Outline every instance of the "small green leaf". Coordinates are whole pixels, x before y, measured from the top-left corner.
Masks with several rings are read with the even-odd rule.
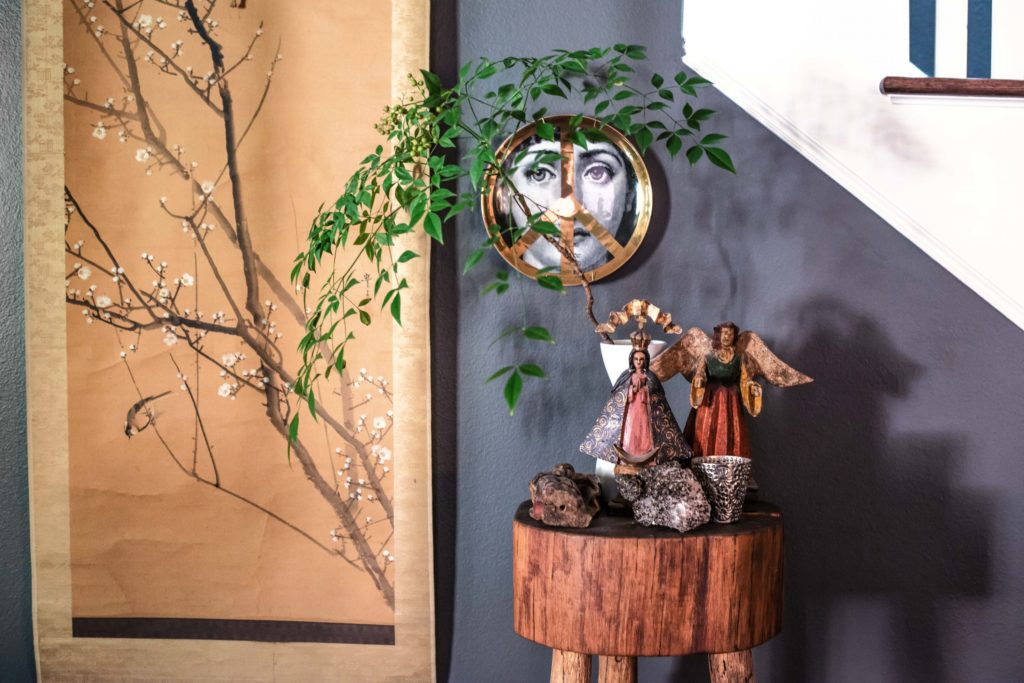
[[[551,290],[564,293],[565,289],[564,285],[559,277],[555,275],[538,275],[536,278],[537,283],[542,287]]]
[[[723,149],[716,147],[705,147],[704,149],[709,159],[713,164],[730,172],[735,174],[736,170],[730,157]]]
[[[462,271],[464,275],[470,271],[480,260],[490,248],[488,244],[477,248],[467,258]]]
[[[530,227],[539,234],[557,236],[561,234],[559,228],[549,221],[535,221]]]
[[[728,136],[720,134],[713,133],[704,136],[700,141],[700,144],[705,145],[709,145],[717,143],[727,138]]]
[[[364,310],[359,310],[358,312],[360,321],[362,324],[367,326],[371,324],[371,317],[369,313]]]
[[[547,122],[540,121],[536,123],[535,130],[537,136],[544,140],[553,141],[555,140],[555,129],[553,125]]]
[[[433,239],[437,242],[443,244],[443,239],[442,226],[440,218],[437,213],[428,213],[424,221],[424,231]]]
[[[311,389],[307,393],[306,402],[310,413],[315,422],[317,419],[315,405],[315,394]]]
[[[523,335],[528,339],[538,341],[542,341],[554,344],[555,340],[546,328],[538,326],[523,327]]]
[[[401,297],[400,292],[396,292],[391,302],[390,311],[395,322],[401,325]]]
[[[694,146],[687,149],[686,156],[690,163],[692,165],[696,164],[701,157],[703,153],[703,149],[698,146]]]
[[[641,127],[636,133],[635,138],[641,154],[645,153],[652,143],[653,141],[653,135],[649,128],[645,127]]]
[[[419,255],[414,252],[410,250],[405,250],[399,257],[397,261],[399,263],[404,263],[409,261],[418,257]]]
[[[420,72],[423,77],[424,85],[427,87],[428,93],[432,95],[441,90],[441,82],[439,76],[429,71],[423,70],[421,68]]]
[[[423,216],[427,208],[428,196],[425,194],[418,194],[412,201],[409,207],[409,212],[410,216],[409,221],[409,225],[415,225]]]
[[[525,375],[538,378],[545,378],[547,377],[543,369],[534,364],[528,363],[526,364],[522,364],[518,366],[518,370]]]
[[[681,149],[682,145],[681,139],[678,135],[673,133],[668,138],[666,142],[666,146],[672,157],[676,156]]]
[[[518,370],[514,370],[506,382],[504,389],[504,397],[509,410],[510,416],[514,415],[515,409],[518,403],[522,390],[522,378]]]
[[[660,88],[664,82],[664,78],[659,74],[656,73],[652,75],[650,82],[654,88]]]
[[[482,157],[477,156],[473,160],[470,167],[470,178],[473,188],[479,190],[482,184],[483,175],[486,163]]]
[[[506,366],[493,373],[486,381],[485,379],[485,384],[490,382],[502,376],[510,371],[514,369],[514,366]]]

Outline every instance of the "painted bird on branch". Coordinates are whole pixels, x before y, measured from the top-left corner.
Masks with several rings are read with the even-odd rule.
[[[155,417],[153,411],[149,409],[148,404],[173,392],[166,391],[160,394],[150,396],[141,399],[132,405],[127,412],[124,429],[126,435],[129,439],[136,434],[142,431],[152,423]]]

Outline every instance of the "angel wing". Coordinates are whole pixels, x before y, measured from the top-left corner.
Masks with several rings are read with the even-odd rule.
[[[712,339],[701,328],[693,327],[688,330],[679,340],[652,360],[651,365],[651,371],[663,382],[678,374],[683,374],[688,381],[692,380],[695,373],[707,354],[712,351]]]
[[[779,387],[790,387],[813,382],[812,378],[796,370],[785,363],[770,350],[760,336],[751,331],[745,331],[739,335],[736,344],[737,350],[745,360],[745,368],[750,374],[750,380],[759,375],[763,376],[772,384]]]

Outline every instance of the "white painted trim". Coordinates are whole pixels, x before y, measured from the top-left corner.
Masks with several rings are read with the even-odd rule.
[[[902,93],[889,95],[890,102],[895,105],[921,105],[944,106],[993,107],[1015,108],[1024,106],[1024,97],[996,97],[952,95],[929,95],[907,94]]]
[[[956,277],[977,293],[1018,326],[1024,329],[1024,307],[983,274],[969,264],[862,177],[841,162],[784,116],[748,90],[736,79],[698,51],[688,50],[682,61],[703,77],[712,81],[716,88],[841,185]]]

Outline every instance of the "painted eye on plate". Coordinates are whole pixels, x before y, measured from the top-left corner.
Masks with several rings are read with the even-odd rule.
[[[606,165],[602,163],[595,163],[588,167],[582,176],[587,180],[594,183],[603,184],[609,183],[614,176],[614,172]]]
[[[541,166],[539,167],[527,169],[524,174],[528,180],[534,183],[544,183],[549,182],[555,178],[555,174],[554,171],[547,167]]]

